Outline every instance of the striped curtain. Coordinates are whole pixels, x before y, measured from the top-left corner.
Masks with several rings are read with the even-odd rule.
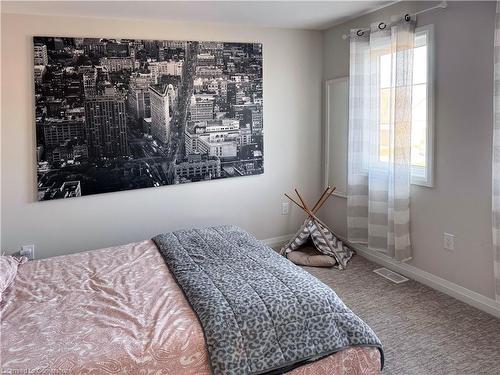
[[[493,185],[492,189],[493,193],[492,201],[493,217],[493,233],[494,255],[495,294],[497,301],[500,301],[500,2],[497,2],[495,37],[495,52],[494,56],[495,60],[494,71],[494,124],[493,147]]]
[[[370,32],[352,31],[350,41],[350,83],[348,161],[348,238],[350,242],[366,244],[368,248],[382,252],[395,259],[403,261],[411,258],[410,228],[410,191],[413,54],[415,21],[402,19],[397,21],[381,30],[379,25],[373,25]]]

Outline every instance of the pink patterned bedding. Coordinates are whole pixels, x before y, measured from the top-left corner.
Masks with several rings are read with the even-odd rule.
[[[92,374],[146,374],[209,375],[210,371],[202,330],[196,317],[152,241],[144,241],[139,243],[31,262],[22,265],[14,282],[4,293],[1,309],[1,373]],[[380,356],[377,348],[353,347],[291,371],[291,375],[361,374],[366,375],[379,374]]]

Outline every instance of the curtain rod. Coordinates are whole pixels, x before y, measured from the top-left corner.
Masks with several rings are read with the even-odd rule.
[[[447,8],[448,5],[446,0],[442,1],[442,2],[435,6],[425,9],[419,11],[414,13],[405,15],[405,17],[408,16],[413,17],[433,10],[438,9],[443,9]],[[367,31],[370,31],[371,27],[367,27],[369,28],[360,29],[356,32],[362,33],[357,35],[363,35],[361,34]],[[342,38],[345,40],[349,37],[347,34],[343,34]],[[382,21],[379,25],[384,25],[383,29],[388,25]]]

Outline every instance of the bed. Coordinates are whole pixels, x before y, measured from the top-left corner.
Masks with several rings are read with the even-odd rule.
[[[191,301],[187,301],[186,292],[179,285],[179,281],[169,269],[155,239],[116,247],[27,262],[20,266],[15,280],[3,294],[1,305],[1,365],[3,373],[19,373],[23,372],[61,374],[211,374],[214,369],[205,341],[207,337]],[[383,360],[381,347],[360,345],[347,347],[326,356],[266,373],[309,374],[379,374]]]

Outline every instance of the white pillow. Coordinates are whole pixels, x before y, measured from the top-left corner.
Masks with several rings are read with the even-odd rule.
[[[2,300],[2,296],[5,290],[11,285],[15,278],[18,270],[19,266],[24,263],[28,260],[26,257],[22,257],[18,258],[13,256],[0,256],[0,303]]]

